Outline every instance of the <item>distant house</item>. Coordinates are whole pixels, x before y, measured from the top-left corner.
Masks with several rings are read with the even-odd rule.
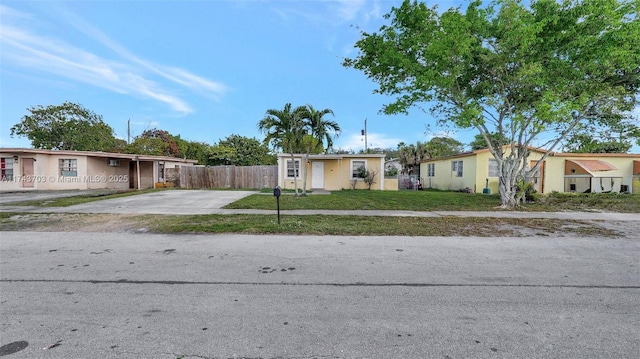
[[[21,148],[0,148],[0,191],[47,190],[54,190],[117,189],[122,190],[151,188],[165,183],[164,173],[166,168],[174,168],[178,166],[192,166],[198,161],[170,157],[101,152],[44,150]]]
[[[298,182],[298,188],[302,188],[302,166],[307,165],[307,189],[339,190],[344,189],[351,189],[354,184],[356,189],[368,189],[362,178],[358,178],[357,174],[358,168],[363,167],[368,170],[377,172],[371,190],[397,190],[397,179],[385,179],[384,174],[385,166],[385,154],[344,154],[334,155],[330,154],[310,155],[308,163],[305,163],[305,155],[295,153],[293,161],[290,154],[278,154],[278,184],[281,188],[294,189],[294,181]]]
[[[559,192],[627,192],[640,193],[640,154],[594,154],[558,153],[552,152],[545,160],[532,180],[535,189],[540,193]],[[487,149],[483,149],[447,157],[430,159],[422,161],[420,165],[424,187],[448,190],[461,190],[466,188],[476,192],[482,192],[485,187],[489,188],[491,193],[497,193],[499,176],[497,162]],[[539,149],[531,148],[528,163],[531,169],[542,157],[546,151]]]

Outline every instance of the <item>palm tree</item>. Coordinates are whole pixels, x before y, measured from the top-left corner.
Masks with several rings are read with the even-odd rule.
[[[411,144],[407,145],[403,142],[398,145],[398,153],[399,161],[402,166],[402,173],[409,175],[413,174],[417,168],[419,171],[419,166],[420,162],[425,156],[427,149],[424,142],[417,141],[416,145]]]
[[[304,124],[301,115],[305,108],[301,106],[292,110],[292,103],[287,103],[282,110],[272,109],[267,110],[265,116],[258,124],[259,130],[265,134],[265,143],[270,144],[275,148],[280,148],[283,152],[286,151],[290,153],[292,162],[294,167],[294,182],[295,196],[298,196],[298,187],[296,179],[299,173],[299,167],[296,171],[294,154],[296,149],[300,148],[305,133]]]
[[[301,116],[304,121],[304,126],[306,131],[311,138],[305,143],[305,161],[303,172],[303,190],[302,195],[306,197],[306,186],[308,169],[306,164],[309,163],[309,157],[313,147],[317,146],[321,151],[325,151],[333,146],[333,138],[338,136],[341,130],[339,125],[334,121],[324,119],[324,116],[329,114],[334,115],[333,111],[330,109],[316,110],[312,105],[308,104],[301,110]],[[323,146],[326,140],[326,147]]]

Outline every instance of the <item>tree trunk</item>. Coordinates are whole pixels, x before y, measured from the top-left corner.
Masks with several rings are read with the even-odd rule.
[[[501,208],[506,209],[513,209],[519,206],[519,200],[517,199],[518,191],[518,182],[521,178],[520,177],[522,170],[518,165],[520,161],[517,159],[509,158],[498,160],[501,175],[499,179],[499,189],[501,197]]]
[[[298,193],[298,188],[296,172],[295,163],[295,158],[292,150],[291,153],[291,159],[293,164],[294,172],[294,184],[295,196],[296,198],[299,194]]]
[[[302,190],[302,196],[306,196],[306,188],[308,172],[308,168],[307,164],[309,163],[309,153],[308,151],[305,155],[305,159],[304,163],[301,163],[301,167],[305,166],[304,167],[303,173]]]

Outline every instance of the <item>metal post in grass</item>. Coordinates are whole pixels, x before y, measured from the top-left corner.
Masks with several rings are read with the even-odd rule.
[[[277,217],[278,223],[280,226],[280,208],[279,199],[281,194],[281,190],[280,186],[276,186],[274,189],[274,196],[276,197],[277,207]]]
[[[489,180],[490,179],[486,178],[486,182],[485,187],[483,190],[483,194],[490,194],[491,192],[488,184],[489,182]]]

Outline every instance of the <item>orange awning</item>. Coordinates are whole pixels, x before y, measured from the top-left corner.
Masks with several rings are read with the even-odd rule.
[[[607,162],[600,160],[568,160],[566,161],[574,163],[586,171],[592,174],[595,172],[614,171],[618,169],[611,164]]]

